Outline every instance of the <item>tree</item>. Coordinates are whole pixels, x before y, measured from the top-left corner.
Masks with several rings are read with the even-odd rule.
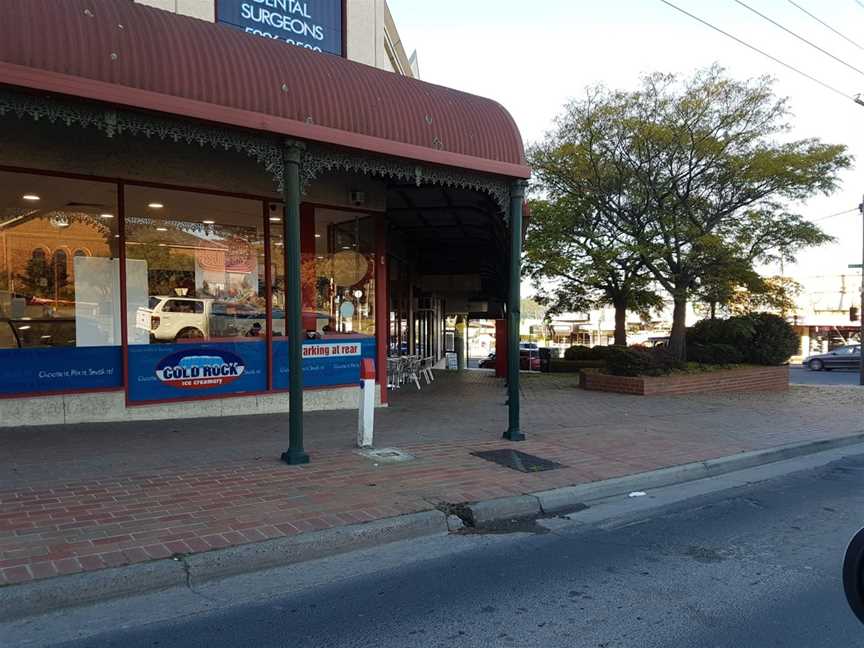
[[[54,285],[54,274],[52,266],[43,254],[34,254],[28,260],[23,274],[18,274],[17,279],[22,283],[18,291],[38,297],[53,297]]]
[[[640,89],[632,92],[612,92],[602,87],[591,89],[584,100],[571,103],[557,125],[557,137],[569,145],[541,149],[548,163],[543,177],[553,177],[556,191],[581,195],[614,223],[620,233],[630,239],[652,277],[671,295],[674,307],[670,349],[679,361],[685,358],[686,308],[689,300],[718,277],[718,259],[736,258],[744,266],[780,255],[791,260],[802,247],[831,240],[819,228],[787,210],[786,205],[803,201],[818,193],[829,194],[838,187],[838,172],[852,164],[844,146],[825,144],[816,139],[780,141],[789,130],[787,102],[774,96],[769,77],[740,81],[728,78],[721,67],[713,66],[684,81],[673,75],[653,74],[643,77]]]
[[[796,311],[796,297],[802,292],[802,286],[792,278],[781,276],[761,277],[758,285],[750,289],[740,288],[734,292],[726,304],[726,309],[731,316],[748,315],[760,312],[771,312],[786,318],[788,313]]]
[[[652,308],[662,308],[663,300],[652,288],[650,278],[640,256],[622,235],[588,204],[568,196],[562,196],[555,201],[534,200],[531,205],[531,217],[526,238],[524,264],[525,272],[534,281],[538,300],[547,305],[551,314],[587,310],[598,305],[608,304],[615,308],[615,344],[626,346],[626,312],[632,310],[644,314]]]

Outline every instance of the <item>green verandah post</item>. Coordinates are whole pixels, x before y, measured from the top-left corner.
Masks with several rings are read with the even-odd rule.
[[[304,450],[302,352],[304,333],[302,321],[301,267],[300,219],[301,186],[300,179],[300,166],[304,147],[299,142],[287,141],[283,149],[283,193],[284,207],[283,222],[286,319],[285,326],[289,350],[289,448],[280,458],[289,465],[309,464],[310,457]]]
[[[526,182],[517,180],[511,186],[511,195],[509,220],[510,230],[509,288],[508,311],[508,408],[509,426],[502,438],[516,442],[525,440],[526,436],[520,428],[519,375],[520,364],[519,341],[519,330],[521,315],[521,270],[523,207]]]

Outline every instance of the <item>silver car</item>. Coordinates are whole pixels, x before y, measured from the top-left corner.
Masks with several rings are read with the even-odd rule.
[[[809,356],[801,363],[811,371],[829,371],[833,369],[850,368],[858,368],[861,360],[861,345],[847,345],[835,349],[827,353]]]

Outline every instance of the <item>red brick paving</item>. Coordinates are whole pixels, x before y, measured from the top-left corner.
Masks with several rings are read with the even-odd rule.
[[[158,460],[158,447],[137,471],[133,457],[140,449],[130,427],[128,444],[124,440],[125,425],[115,425],[112,446],[87,445],[86,438],[76,440],[75,452],[106,453],[117,462],[85,475],[87,463],[72,452],[52,466],[50,457],[30,482],[19,474],[23,466],[36,467],[35,447],[22,442],[18,448],[0,433],[9,468],[19,476],[0,482],[0,585],[10,584],[205,551],[429,509],[442,502],[476,501],[593,481],[807,439],[843,436],[861,431],[859,397],[820,395],[821,401],[804,398],[809,414],[785,410],[801,400],[801,392],[785,401],[727,399],[682,403],[673,399],[647,406],[632,397],[592,401],[558,385],[539,383],[526,394],[525,426],[531,437],[518,449],[564,464],[564,469],[525,475],[472,456],[474,451],[514,447],[482,429],[490,415],[488,400],[498,393],[485,391],[485,401],[460,392],[459,416],[453,419],[445,388],[436,395],[412,395],[418,405],[414,427],[406,427],[399,413],[382,413],[383,433],[416,458],[406,463],[377,465],[344,446],[315,452],[315,435],[309,435],[313,464],[293,468],[280,463],[270,448],[233,447],[225,442],[222,454],[207,452],[206,441],[223,422],[211,421],[197,434],[201,462],[186,461],[184,465]],[[429,418],[447,421],[446,441],[429,443]],[[592,417],[585,404],[606,410],[588,426],[577,424]],[[834,413],[832,426],[818,418],[820,407]],[[394,420],[401,421],[399,431],[387,431]],[[462,435],[451,429],[461,419]]]

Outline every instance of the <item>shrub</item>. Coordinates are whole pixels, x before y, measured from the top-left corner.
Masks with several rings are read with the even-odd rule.
[[[729,344],[719,343],[693,343],[688,345],[687,350],[687,360],[693,362],[712,365],[733,364],[741,363],[744,357],[737,347]]]
[[[692,345],[723,344],[738,347],[752,337],[754,332],[753,322],[750,317],[743,316],[724,319],[707,319],[699,321],[692,327],[687,330],[686,338],[688,348]]]
[[[710,364],[719,364],[744,362],[761,365],[779,365],[785,363],[799,349],[799,339],[792,326],[781,317],[773,314],[761,313],[720,320],[703,320],[687,330],[687,354],[689,360]]]
[[[587,360],[606,362],[612,354],[623,347],[613,346],[595,346],[589,350]]]
[[[587,352],[590,352],[590,348],[582,345],[575,345],[565,350],[563,359],[569,361],[584,360]]]
[[[613,347],[607,346],[596,346],[592,348],[580,345],[575,345],[565,350],[564,357],[565,360],[579,361],[602,362],[607,359]]]
[[[554,359],[550,361],[550,373],[577,373],[584,369],[600,369],[605,368],[606,363],[601,361],[579,360],[564,360]]]
[[[768,313],[760,313],[749,316],[753,326],[753,334],[744,347],[744,354],[746,361],[756,364],[773,366],[785,364],[800,348],[800,340],[793,328],[786,320],[779,316]]]
[[[618,347],[609,347],[612,349],[607,360],[607,370],[610,374],[620,376],[659,376],[669,374],[676,364],[673,356],[665,349],[639,347],[635,346],[630,348]]]

